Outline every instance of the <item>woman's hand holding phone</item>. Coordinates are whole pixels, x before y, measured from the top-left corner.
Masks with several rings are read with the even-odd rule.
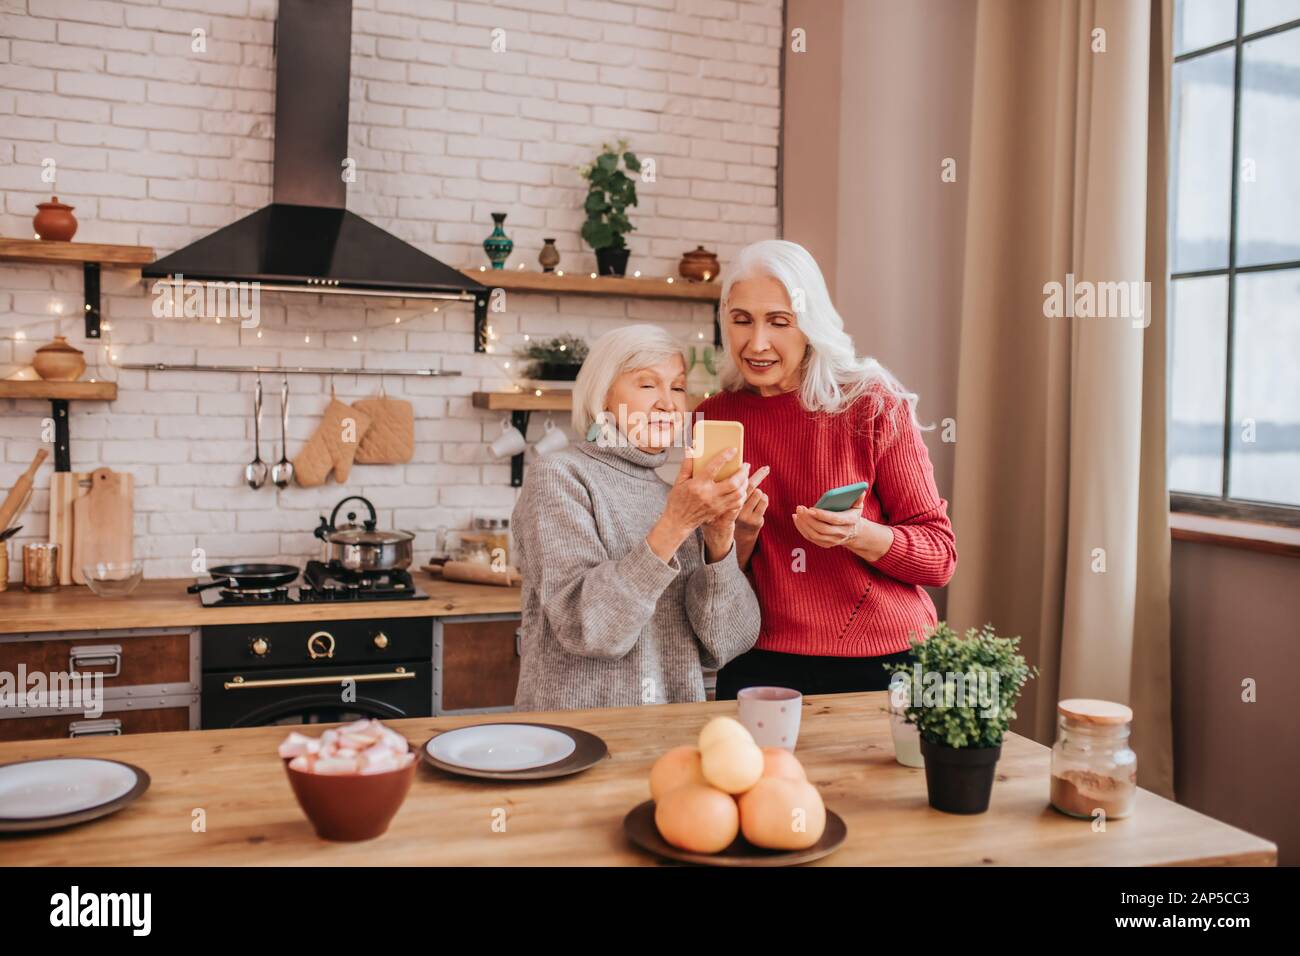
[[[716,473],[738,453],[734,447],[720,451],[696,470],[694,457],[686,456],[670,491],[665,510],[647,538],[652,550],[667,563],[677,549],[696,529],[703,526],[709,561],[720,559],[730,549],[735,519],[747,497],[750,465],[743,463],[733,475],[721,481],[715,480]]]
[[[868,561],[875,561],[888,552],[893,540],[893,532],[887,525],[879,524],[863,517],[862,513],[866,494],[864,490],[850,508],[842,511],[832,511],[800,505],[792,517],[796,529],[807,540],[824,548],[846,546]]]

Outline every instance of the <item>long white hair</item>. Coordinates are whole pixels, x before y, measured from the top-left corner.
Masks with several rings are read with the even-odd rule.
[[[846,410],[865,394],[873,397],[873,416],[884,411],[892,398],[898,407],[906,406],[911,422],[919,426],[916,417],[917,394],[907,390],[898,379],[873,357],[857,357],[852,339],[844,329],[844,321],[834,306],[820,268],[805,247],[787,240],[772,239],[756,242],[743,248],[724,272],[719,307],[720,320],[725,324],[732,285],[737,281],[762,275],[776,279],[784,286],[792,304],[796,325],[809,340],[801,369],[800,401],[806,409],[834,414]],[[735,357],[731,353],[728,335],[723,334],[723,356],[719,376],[722,387],[733,392],[746,384]]]

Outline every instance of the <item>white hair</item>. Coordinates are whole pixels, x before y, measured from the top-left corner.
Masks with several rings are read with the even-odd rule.
[[[677,356],[686,362],[685,347],[662,328],[651,324],[634,324],[612,330],[599,337],[591,347],[575,381],[572,397],[572,427],[581,436],[585,436],[592,423],[600,419],[609,392],[616,378],[625,372],[648,368]]]
[[[905,388],[898,379],[874,358],[856,355],[853,340],[844,329],[844,321],[834,307],[821,270],[809,252],[799,244],[784,240],[775,239],[758,241],[743,248],[724,272],[719,307],[719,320],[725,323],[731,287],[738,280],[764,275],[781,282],[791,300],[796,325],[809,340],[802,365],[801,404],[810,411],[822,411],[833,414],[846,410],[860,397],[868,394],[873,402],[873,416],[884,411],[888,405],[906,406],[912,424],[917,424],[915,408],[919,397]],[[719,376],[722,387],[735,391],[746,384],[730,348],[729,337],[723,334],[723,356]]]

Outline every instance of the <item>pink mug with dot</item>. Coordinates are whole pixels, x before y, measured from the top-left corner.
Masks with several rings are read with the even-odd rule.
[[[761,747],[778,747],[794,751],[796,744],[801,720],[802,696],[799,691],[787,688],[764,686],[742,688],[738,693],[739,720],[749,730],[755,741]]]

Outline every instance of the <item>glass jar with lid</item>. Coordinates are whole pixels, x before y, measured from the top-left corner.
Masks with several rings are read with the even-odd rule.
[[[1092,819],[1101,811],[1106,819],[1118,819],[1128,816],[1132,811],[1136,796],[1136,754],[1129,746],[1132,718],[1132,710],[1123,704],[1093,699],[1068,699],[1058,702],[1058,734],[1052,750],[1050,801],[1056,809],[1070,816]]]

